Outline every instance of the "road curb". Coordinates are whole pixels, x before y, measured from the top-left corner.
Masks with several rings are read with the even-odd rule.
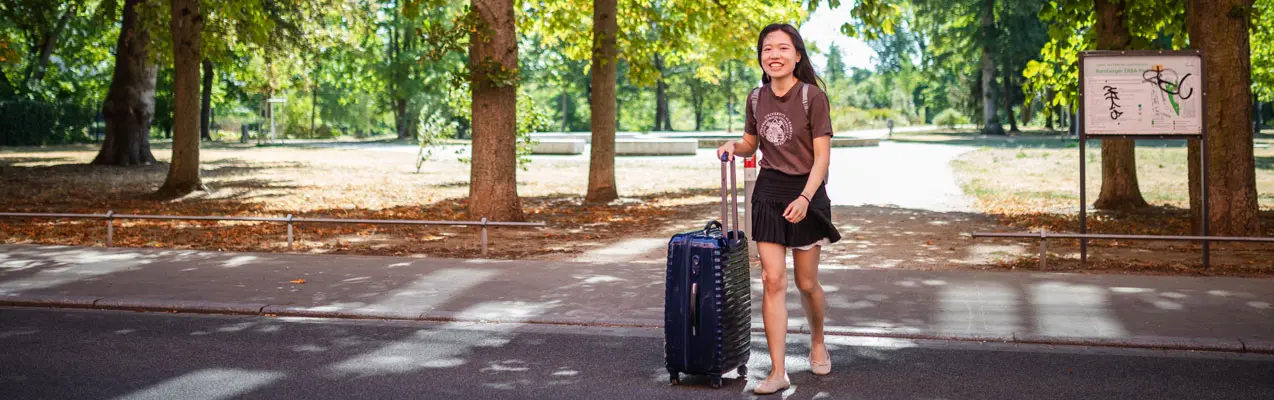
[[[339,319],[365,319],[471,323],[500,323],[548,325],[645,328],[651,329],[662,328],[663,320],[641,319],[617,319],[556,317],[499,319],[467,317],[461,313],[436,311],[423,313],[368,309],[327,309],[323,307],[304,307],[261,304],[170,300],[101,298],[86,296],[36,295],[10,294],[0,296],[0,306],[17,307],[83,309],[204,314],[252,315],[267,317],[297,317]],[[1109,338],[1039,335],[1030,333],[996,334],[966,334],[928,333],[918,330],[902,330],[838,327],[825,327],[825,334],[836,336],[887,338],[913,340],[940,340],[951,341],[1101,347],[1274,354],[1274,341],[1259,339],[1237,339],[1162,337],[1144,336]],[[788,331],[794,334],[808,333],[807,329],[797,327]],[[755,323],[750,331],[764,334],[764,328]]]
[[[46,307],[65,308],[93,308],[94,304],[98,299],[97,297],[85,296],[43,295],[9,294],[7,295],[0,295],[0,306]]]
[[[299,317],[345,319],[376,319],[399,320],[420,320],[420,312],[407,312],[379,309],[335,309],[327,307],[308,307],[267,305],[261,309],[260,315],[274,317]]]
[[[266,304],[240,303],[229,303],[196,301],[137,299],[100,298],[94,305],[93,309],[129,311],[172,312],[211,314],[254,315],[259,315]]]

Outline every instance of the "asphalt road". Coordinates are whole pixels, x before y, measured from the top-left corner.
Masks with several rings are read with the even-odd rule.
[[[751,386],[769,369],[762,336],[755,335],[750,380],[728,379],[724,388],[711,390],[703,378],[685,377],[682,386],[669,386],[662,365],[662,332],[656,329],[496,324],[452,324],[358,320],[321,320],[10,308],[0,308],[0,397],[8,399],[76,399],[385,398],[569,399],[748,398]],[[853,398],[1036,399],[1113,398],[1268,399],[1274,391],[1274,355],[1191,352],[838,337],[830,339],[835,369],[830,377],[814,377],[808,371],[804,336],[789,337],[789,365],[793,386],[782,398]]]

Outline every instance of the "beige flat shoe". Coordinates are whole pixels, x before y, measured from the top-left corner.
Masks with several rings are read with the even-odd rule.
[[[831,370],[831,359],[829,351],[825,350],[827,357],[826,361],[822,362],[817,362],[813,360],[813,355],[812,353],[809,359],[810,363],[810,368],[813,374],[817,375],[822,376],[830,374]]]
[[[760,395],[767,395],[776,393],[788,389],[790,386],[790,380],[785,375],[783,381],[762,380],[754,389],[754,393]]]

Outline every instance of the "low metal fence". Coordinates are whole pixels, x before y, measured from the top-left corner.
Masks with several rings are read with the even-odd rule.
[[[1209,242],[1245,242],[1274,243],[1274,237],[1236,237],[1214,236],[1189,236],[1110,234],[1082,234],[1055,232],[1049,232],[1045,229],[1038,232],[1016,232],[1010,233],[988,232],[975,232],[971,233],[972,238],[1034,238],[1040,240],[1040,268],[1045,268],[1047,264],[1046,243],[1047,239],[1079,239],[1084,240],[1097,239],[1178,241],[1197,241],[1205,244]],[[1203,267],[1207,269],[1210,265],[1208,253],[1203,252]],[[1086,262],[1086,252],[1082,257],[1081,262]]]
[[[294,237],[294,224],[361,224],[384,225],[422,225],[445,226],[481,226],[481,234],[482,256],[488,255],[488,227],[543,227],[547,225],[543,222],[515,222],[489,221],[485,217],[478,221],[436,221],[318,218],[299,218],[290,214],[285,217],[249,217],[227,216],[189,216],[126,214],[117,214],[112,211],[108,211],[104,214],[46,213],[18,213],[8,212],[0,213],[0,217],[17,218],[102,219],[106,221],[107,233],[106,246],[112,246],[115,227],[114,221],[118,219],[208,221],[245,221],[286,223],[288,249],[293,249]]]

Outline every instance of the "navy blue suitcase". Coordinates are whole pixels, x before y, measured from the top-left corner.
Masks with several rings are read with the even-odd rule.
[[[736,369],[741,377],[746,376],[751,343],[751,295],[747,238],[738,227],[737,197],[733,162],[722,161],[722,220],[709,222],[704,229],[674,235],[669,242],[665,302],[665,361],[672,385],[679,384],[681,373],[711,376],[710,387],[719,388],[722,384],[722,374]],[[726,168],[729,167],[731,202],[735,224],[727,226]]]

